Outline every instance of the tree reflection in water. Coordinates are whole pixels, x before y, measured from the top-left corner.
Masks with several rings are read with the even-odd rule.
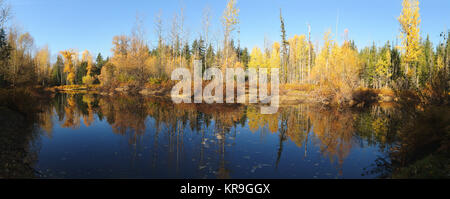
[[[21,124],[13,127],[8,126],[7,118],[2,117],[1,125],[10,130],[1,133],[16,132],[15,136],[1,135],[2,151],[0,176],[8,178],[23,177],[39,177],[40,173],[35,169],[40,147],[32,147],[44,136],[51,140],[54,134],[55,125],[76,130],[82,128],[94,129],[97,124],[105,120],[111,128],[113,133],[127,139],[134,161],[138,160],[142,150],[149,150],[147,170],[173,169],[176,173],[185,173],[196,178],[237,178],[251,176],[256,170],[265,167],[274,167],[263,172],[274,172],[287,167],[286,159],[299,158],[327,158],[330,165],[334,165],[338,177],[347,177],[344,169],[346,160],[351,153],[366,148],[374,148],[379,157],[373,159],[371,165],[360,165],[361,175],[384,178],[437,177],[448,177],[449,166],[448,162],[449,116],[448,107],[430,108],[424,111],[387,104],[378,105],[366,110],[346,110],[324,109],[305,104],[282,107],[276,115],[259,115],[259,107],[252,105],[241,105],[173,104],[170,100],[127,95],[105,96],[90,94],[56,94],[51,102],[41,101],[32,103],[14,101],[14,103],[29,103],[28,108],[16,109],[33,116],[28,120],[19,120]],[[266,153],[251,160],[246,154],[257,154],[252,147],[264,145],[262,152]],[[267,148],[268,144],[262,141],[267,138],[276,143],[276,148]],[[2,105],[2,112],[11,111],[11,105]],[[259,134],[260,140],[249,138],[255,134]],[[262,163],[257,158],[273,161]],[[264,173],[253,177],[266,177]],[[425,170],[433,166],[432,172]],[[277,177],[276,173],[270,176]]]

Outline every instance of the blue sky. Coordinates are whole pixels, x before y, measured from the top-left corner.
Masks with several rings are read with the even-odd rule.
[[[203,10],[206,6],[210,8],[212,17],[211,36],[218,35],[221,30],[220,18],[226,5],[226,0],[89,0],[8,0],[12,6],[14,17],[11,22],[18,24],[22,30],[30,32],[34,38],[37,46],[48,44],[53,54],[65,49],[73,48],[82,51],[86,49],[95,54],[100,53],[110,55],[111,43],[113,36],[121,34],[129,34],[134,23],[137,13],[144,17],[148,40],[150,44],[155,44],[154,21],[156,15],[161,11],[164,22],[165,30],[169,31],[173,15],[178,12],[184,6],[185,24],[190,40],[198,36],[201,31],[202,15]],[[385,0],[369,1],[347,0],[312,0],[238,0],[238,6],[240,10],[240,34],[241,46],[251,48],[256,45],[263,47],[265,37],[270,41],[279,41],[280,35],[279,9],[282,8],[288,36],[307,33],[307,23],[311,24],[313,42],[320,42],[324,32],[329,29],[334,33],[337,25],[338,32],[337,37],[338,41],[342,41],[344,29],[349,29],[349,38],[355,41],[359,48],[370,45],[374,42],[381,45],[388,40],[392,41],[396,39],[399,31],[397,19],[401,11],[401,0]],[[435,44],[440,40],[439,33],[450,27],[450,0],[424,0],[420,2],[421,26],[421,33],[423,37],[428,33]]]

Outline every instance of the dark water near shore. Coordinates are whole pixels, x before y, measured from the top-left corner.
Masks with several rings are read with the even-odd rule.
[[[8,178],[25,177],[50,178],[308,178],[361,178],[408,177],[404,168],[411,164],[428,157],[428,153],[418,155],[418,151],[423,151],[423,146],[411,142],[423,134],[404,135],[405,130],[415,129],[414,123],[420,118],[413,112],[399,109],[392,105],[373,106],[363,110],[326,110],[306,104],[282,107],[276,115],[261,115],[259,107],[239,105],[204,105],[187,104],[175,105],[166,99],[145,98],[137,96],[101,96],[89,94],[57,94],[50,101],[33,103],[39,110],[31,121],[16,114],[7,117],[2,112],[4,130],[0,138],[3,149],[0,159],[0,176]],[[444,169],[443,177],[448,177],[448,158],[436,160]],[[438,114],[444,120],[437,123],[447,129],[448,118]],[[431,142],[434,147],[429,153],[433,153],[444,146]],[[8,122],[8,119],[19,121],[17,124]],[[443,114],[447,114],[449,108],[445,106]],[[442,133],[440,128],[436,133]]]

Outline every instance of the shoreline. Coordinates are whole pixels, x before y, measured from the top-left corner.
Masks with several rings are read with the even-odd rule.
[[[315,96],[317,91],[313,88],[304,88],[307,87],[311,87],[311,85],[280,85],[280,101],[279,105],[282,106],[295,105],[308,103],[309,104],[315,104],[320,106],[344,108],[362,108],[374,104],[380,104],[384,103],[395,104],[399,103],[400,97],[396,96],[392,90],[375,89],[367,88],[359,88],[353,91],[353,95],[352,99],[340,104],[332,101],[322,101]],[[171,99],[170,95],[171,87],[167,85],[164,86],[160,85],[147,85],[142,88],[125,85],[107,89],[103,88],[98,85],[90,86],[83,86],[74,85],[70,86],[66,86],[46,87],[41,89],[54,93],[85,93],[98,94],[103,96],[126,95],[139,95],[145,97],[157,97]],[[248,89],[246,89],[246,99],[248,99]],[[247,101],[245,105],[249,104]]]

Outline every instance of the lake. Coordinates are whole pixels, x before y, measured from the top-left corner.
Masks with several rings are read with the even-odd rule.
[[[5,129],[0,139],[3,146],[0,159],[3,164],[1,176],[8,178],[24,177],[51,178],[191,178],[197,179],[214,178],[293,178],[297,179],[374,178],[392,177],[392,173],[407,164],[403,160],[414,149],[409,149],[405,152],[402,144],[407,138],[402,137],[401,130],[414,123],[415,119],[410,111],[400,110],[393,104],[383,104],[356,110],[346,110],[326,109],[312,105],[304,104],[281,107],[276,115],[261,115],[258,105],[241,105],[173,104],[170,99],[123,95],[111,96],[103,96],[92,94],[55,94],[52,99],[44,101],[30,100],[31,106],[39,108],[32,120],[22,118],[16,114],[10,114],[0,123]]]

